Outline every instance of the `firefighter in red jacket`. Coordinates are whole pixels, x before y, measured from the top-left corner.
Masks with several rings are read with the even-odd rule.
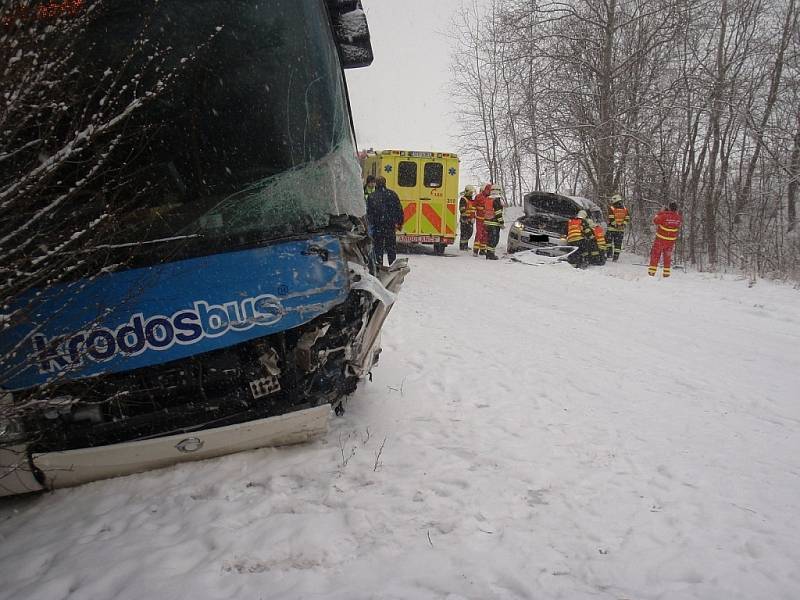
[[[663,255],[663,269],[662,276],[665,278],[670,276],[671,272],[671,258],[675,243],[677,239],[682,221],[682,217],[678,212],[678,208],[676,202],[671,202],[667,209],[660,211],[656,216],[653,221],[656,226],[656,235],[651,252],[648,274],[655,277],[659,263]]]
[[[484,222],[485,218],[485,207],[491,192],[492,183],[487,183],[482,190],[477,196],[474,203],[475,207],[476,230],[475,239],[473,246],[473,255],[486,255],[487,234]]]
[[[575,217],[571,218],[567,223],[567,244],[577,246],[578,250],[569,256],[568,261],[577,268],[588,266],[591,247],[594,241],[594,232],[588,221],[588,216],[586,210],[580,210]]]
[[[630,215],[628,209],[623,206],[623,199],[619,194],[615,194],[612,198],[608,216],[607,243],[607,256],[614,261],[617,261],[621,252],[626,227],[630,224]]]
[[[503,206],[502,200],[500,194],[490,190],[490,194],[486,198],[484,204],[484,224],[486,231],[486,258],[489,260],[498,260],[495,251],[500,239],[500,230],[504,227]]]

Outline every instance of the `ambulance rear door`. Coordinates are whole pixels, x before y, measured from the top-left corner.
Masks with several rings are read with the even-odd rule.
[[[420,199],[420,233],[424,236],[440,238],[454,236],[454,229],[448,226],[447,216],[448,212],[445,190],[445,176],[447,172],[444,158],[440,154],[426,153],[418,153],[422,156],[418,157],[421,174],[419,195]],[[439,242],[444,243],[443,239],[438,239]]]
[[[392,156],[393,162],[392,169],[395,174],[395,185],[394,189],[400,198],[404,214],[404,222],[400,235],[420,236],[420,208],[419,204],[421,175],[419,160],[404,153],[400,156]]]

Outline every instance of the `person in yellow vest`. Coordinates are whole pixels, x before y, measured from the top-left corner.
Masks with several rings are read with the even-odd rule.
[[[621,195],[617,194],[612,197],[608,218],[608,226],[606,234],[607,240],[607,256],[615,262],[617,261],[621,252],[626,227],[630,225],[630,215],[628,210],[623,204],[623,199]]]
[[[594,240],[594,232],[588,221],[588,216],[586,210],[580,210],[575,217],[568,220],[567,225],[567,243],[578,247],[577,251],[570,255],[568,262],[577,268],[588,266],[591,246]]]
[[[369,196],[375,191],[376,187],[376,177],[373,175],[367,175],[363,190],[364,194],[365,203],[369,208]],[[368,228],[369,235],[372,236],[373,232],[372,225],[369,223]]]
[[[486,229],[486,258],[489,260],[498,260],[495,251],[500,239],[500,230],[504,227],[503,206],[502,200],[499,192],[492,190],[486,198],[484,206],[484,225]]]
[[[595,223],[592,219],[588,219],[588,223],[592,228],[594,235],[594,243],[591,244],[590,255],[590,263],[596,265],[604,265],[606,262],[606,258],[607,244],[604,231],[601,225]]]
[[[468,244],[473,232],[473,227],[475,219],[475,214],[474,197],[476,190],[475,186],[471,185],[467,185],[459,200],[460,231],[459,250],[466,251],[470,250]]]

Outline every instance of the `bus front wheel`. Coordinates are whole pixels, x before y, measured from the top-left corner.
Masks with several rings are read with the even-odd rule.
[[[446,244],[442,243],[435,243],[433,244],[434,252],[437,255],[443,255],[446,247]]]

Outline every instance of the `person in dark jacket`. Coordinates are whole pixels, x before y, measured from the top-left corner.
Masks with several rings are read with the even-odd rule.
[[[388,257],[389,266],[396,260],[396,243],[395,232],[402,227],[404,220],[403,209],[398,196],[394,191],[386,187],[386,179],[380,175],[376,179],[376,189],[369,197],[367,205],[367,217],[372,231],[374,246],[375,258],[378,265],[382,265],[384,252]]]

